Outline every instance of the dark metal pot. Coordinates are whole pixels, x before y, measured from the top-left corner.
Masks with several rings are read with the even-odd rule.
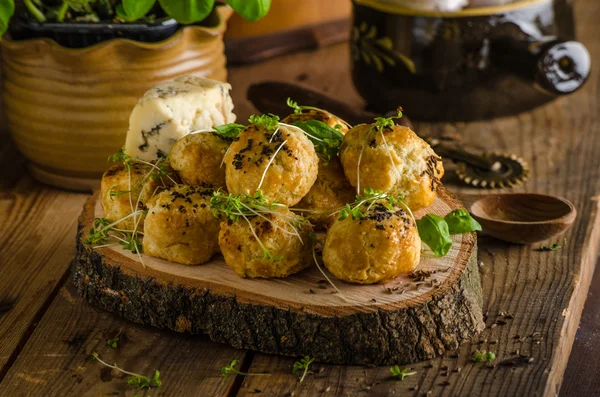
[[[550,101],[559,96],[573,93],[585,83],[591,69],[589,53],[581,43],[574,41],[574,22],[570,0],[524,0],[506,5],[480,8],[472,8],[454,12],[425,11],[405,8],[378,0],[353,0],[354,9],[352,33],[352,76],[356,88],[373,110],[384,112],[401,105],[413,119],[449,121],[463,121],[484,119],[513,114],[531,109]]]

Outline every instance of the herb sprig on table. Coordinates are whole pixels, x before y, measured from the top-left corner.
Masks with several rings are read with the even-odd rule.
[[[298,376],[299,383],[302,383],[309,371],[311,365],[315,359],[308,356],[305,356],[299,360],[298,360],[293,363],[292,372]]]
[[[417,373],[416,371],[412,371],[408,368],[407,368],[400,370],[399,366],[397,365],[393,365],[395,366],[390,367],[390,371],[393,377],[400,381],[402,381],[408,376],[412,376],[416,374]]]
[[[125,370],[117,366],[116,364],[112,365],[100,359],[98,353],[94,352],[92,355],[93,359],[94,359],[103,365],[107,367],[118,371],[129,376],[127,381],[128,385],[137,387],[139,390],[144,389],[157,388],[161,386],[162,382],[160,379],[160,372],[157,370],[155,370],[154,374],[151,378]]]
[[[233,360],[230,364],[221,368],[221,374],[224,379],[228,378],[231,374],[247,376],[271,376],[271,374],[269,373],[248,373],[242,372],[235,368],[239,363],[239,360]]]

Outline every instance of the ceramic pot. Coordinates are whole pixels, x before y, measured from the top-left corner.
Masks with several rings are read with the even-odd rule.
[[[16,41],[5,38],[0,42],[2,53],[2,98],[7,126],[18,148],[28,160],[31,173],[38,180],[56,186],[78,190],[88,190],[98,185],[98,180],[108,165],[106,157],[123,147],[131,111],[144,92],[161,82],[187,73],[225,81],[227,77],[223,38],[227,20],[233,11],[228,7],[218,7],[220,22],[214,27],[187,26],[166,40],[152,43],[139,42],[125,39],[114,39],[81,49],[66,48],[47,38]]]
[[[444,12],[411,8],[399,5],[398,0],[353,0],[352,63],[352,77],[358,91],[375,111],[384,113],[401,105],[410,118],[445,121],[463,121],[484,119],[527,111],[563,95],[573,93],[584,84],[590,72],[590,57],[585,47],[574,40],[574,24],[570,0],[521,0],[514,3]],[[417,0],[401,0],[405,3],[417,3]]]

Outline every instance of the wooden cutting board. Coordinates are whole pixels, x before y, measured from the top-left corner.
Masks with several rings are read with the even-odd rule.
[[[136,254],[123,250],[120,246],[95,249],[83,243],[95,218],[103,216],[97,194],[89,199],[80,218],[76,258],[74,262],[74,281],[80,293],[91,303],[139,323],[195,334],[207,333],[213,340],[228,343],[234,347],[292,356],[311,356],[322,362],[350,364],[405,364],[432,358],[469,340],[483,329],[482,296],[476,257],[476,237],[474,233],[453,236],[453,245],[446,257],[438,258],[427,247],[423,250],[420,264],[412,275],[404,275],[384,285],[350,285],[329,275],[344,296],[339,294],[329,285],[316,266],[284,279],[248,279],[237,276],[224,262],[220,255],[202,266],[186,266],[143,255],[140,259]],[[417,219],[428,212],[443,216],[463,205],[442,187],[437,199],[431,207],[416,213]]]

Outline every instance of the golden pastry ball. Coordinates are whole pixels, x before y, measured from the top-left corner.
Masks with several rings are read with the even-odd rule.
[[[338,117],[327,111],[315,109],[309,109],[301,112],[292,114],[283,119],[282,122],[288,124],[292,124],[297,121],[301,121],[316,120],[320,121],[337,130],[341,133],[345,135],[349,129],[348,125],[345,121]]]
[[[343,220],[336,220],[328,231],[323,250],[323,261],[328,270],[338,278],[347,282],[359,284],[370,284],[384,282],[403,274],[412,272],[420,261],[421,242],[415,222],[411,215],[401,207],[393,206],[391,210],[386,207],[387,200],[379,200],[369,210],[362,208],[364,219],[354,219],[350,216]]]
[[[361,124],[351,129],[345,136],[340,148],[340,158],[346,175],[350,183],[361,193],[367,188],[385,191],[394,196],[402,194],[406,197],[405,202],[413,211],[430,206],[435,199],[437,187],[444,172],[441,159],[426,142],[417,136],[410,128],[396,125],[377,129],[373,124]]]
[[[310,210],[305,212],[299,211],[304,215],[317,227],[322,229],[329,227],[338,216],[339,210],[347,204],[355,201],[355,191],[348,181],[345,175],[340,161],[338,157],[333,157],[326,166],[321,159],[317,179],[307,195],[298,203],[296,207],[301,210]]]
[[[136,210],[143,210],[148,200],[155,194],[172,184],[171,180],[166,177],[156,177],[158,171],[151,166],[137,161],[129,162],[130,170],[122,163],[117,164],[108,169],[103,175],[101,182],[101,188],[100,195],[104,218],[108,219],[111,223],[126,217]],[[133,230],[136,222],[139,231],[143,228],[144,214],[126,219],[118,223],[116,227],[127,230]]]
[[[210,207],[210,199],[215,191],[211,188],[206,186],[175,185],[152,198],[147,204],[148,210],[144,226],[143,251],[148,255],[187,265],[196,265],[204,263],[219,251],[218,236],[220,220],[215,217]]]
[[[279,126],[278,130],[268,130],[265,126],[255,125],[250,125],[245,128],[231,145],[225,156],[226,172],[226,184],[229,192],[235,194],[253,195],[260,188],[267,199],[288,206],[292,206],[298,203],[308,192],[316,180],[318,172],[318,158],[312,143],[299,128]]]
[[[226,262],[240,277],[259,278],[286,277],[311,266],[313,260],[312,255],[312,245],[309,235],[312,231],[310,224],[286,209],[280,209],[277,214],[263,214],[265,218],[257,216],[247,217],[260,242],[255,237],[247,221],[240,217],[236,221],[228,220],[221,223],[219,235],[219,246]],[[295,223],[303,242],[296,236],[285,232],[281,229],[292,231],[286,220]],[[260,243],[264,246],[275,260],[267,259],[265,252]]]
[[[183,182],[187,184],[194,185],[209,184],[216,188],[225,187],[225,165],[222,164],[223,158],[229,146],[230,142],[211,131],[202,131],[189,134],[177,140],[170,152],[169,157],[171,166],[177,173]]]

